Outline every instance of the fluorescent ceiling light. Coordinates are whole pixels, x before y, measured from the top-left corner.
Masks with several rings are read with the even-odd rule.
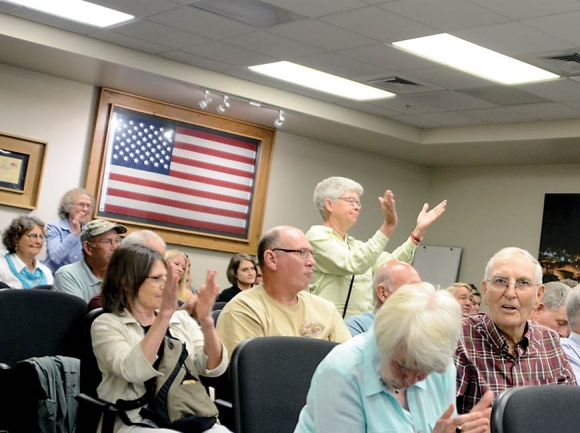
[[[10,2],[30,8],[38,10],[45,13],[99,27],[106,27],[133,19],[134,16],[81,0],[57,0],[53,1],[47,0],[7,0]]]
[[[395,96],[395,94],[356,82],[286,61],[282,61],[263,65],[249,66],[250,70],[282,80],[323,92],[332,94],[359,101],[368,100],[381,99]]]
[[[439,34],[431,36],[406,40],[392,43],[394,46],[412,53],[484,78],[505,84],[517,84],[540,81],[558,78],[558,75],[471,43],[448,34]]]

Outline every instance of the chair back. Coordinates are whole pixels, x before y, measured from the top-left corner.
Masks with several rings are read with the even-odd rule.
[[[73,295],[46,290],[28,289],[14,289],[10,290],[0,290],[0,362],[13,367],[17,362],[31,357],[52,356],[61,355],[80,358],[79,345],[81,333],[81,324],[87,308],[86,302],[82,299]]]
[[[98,367],[97,361],[92,348],[91,328],[94,320],[104,312],[102,308],[97,308],[88,312],[83,319],[82,328],[81,355],[81,369],[80,392],[91,397],[98,397],[97,392],[97,388],[102,379],[102,375]],[[95,432],[100,418],[101,412],[96,408],[86,404],[80,404],[77,419],[77,431],[82,432],[91,433]]]
[[[563,385],[542,385],[538,386],[531,386],[511,388],[504,391],[495,399],[492,410],[491,419],[491,433],[543,433],[547,432],[568,433],[578,432],[580,428],[580,387]]]
[[[39,285],[32,287],[32,289],[43,290],[52,290],[53,285],[51,284],[41,284],[43,285]]]
[[[214,322],[214,326],[217,325],[217,321],[219,316],[220,315],[222,310],[220,309],[214,309],[211,314]]]
[[[213,310],[220,310],[224,308],[227,303],[228,302],[220,301],[218,302],[216,301],[213,306]]]
[[[292,433],[297,423],[299,414],[305,403],[312,376],[317,366],[337,343],[324,340],[300,337],[288,337],[275,336],[253,338],[242,341],[235,349],[232,357],[231,368],[236,433]]]

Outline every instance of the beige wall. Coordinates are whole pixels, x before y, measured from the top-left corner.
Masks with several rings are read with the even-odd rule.
[[[539,249],[544,198],[545,193],[578,193],[580,177],[580,165],[536,166],[513,166],[501,167],[459,168],[437,169],[433,170],[433,193],[437,196],[444,195],[450,202],[447,212],[429,238],[429,244],[458,246],[463,248],[459,280],[476,284],[480,288],[486,263],[493,254],[503,247],[514,246],[526,249],[536,258]]]
[[[392,240],[391,249],[403,242],[414,227],[417,214],[428,197],[437,202],[443,198],[440,192],[433,191],[430,170],[416,165],[404,163],[278,131],[277,135],[265,215],[264,229],[283,224],[295,225],[304,230],[321,221],[311,200],[314,185],[327,176],[338,175],[350,177],[358,181],[365,187],[364,206],[359,222],[351,233],[364,240],[372,235],[382,221],[377,198],[387,187],[395,192],[400,220],[399,226]],[[45,141],[49,143],[38,209],[32,212],[46,222],[56,220],[58,200],[67,189],[83,185],[85,175],[97,90],[90,86],[0,64],[0,131]],[[220,287],[228,287],[225,271],[231,254],[183,247],[193,260],[193,285],[197,287],[203,282],[205,268],[218,269]],[[0,205],[0,229],[5,228],[13,217],[25,212],[19,209]],[[437,226],[425,238],[429,242],[436,234]]]

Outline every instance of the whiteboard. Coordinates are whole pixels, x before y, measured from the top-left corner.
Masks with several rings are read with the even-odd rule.
[[[424,246],[422,245],[416,249],[414,259],[412,264],[418,272],[422,280],[431,283],[435,286],[439,285],[443,289],[456,282],[459,274],[459,269],[461,258],[462,248],[458,247]]]

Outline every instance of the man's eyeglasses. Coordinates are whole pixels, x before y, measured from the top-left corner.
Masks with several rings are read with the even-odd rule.
[[[153,284],[159,287],[163,286],[165,284],[167,276],[165,275],[160,275],[156,276],[147,276],[146,278],[151,280]]]
[[[315,255],[315,251],[306,248],[296,249],[274,248],[272,248],[272,251],[280,251],[288,253],[298,253],[301,259],[305,260],[306,259],[310,256],[314,257]]]
[[[538,284],[534,284],[530,281],[525,279],[519,279],[514,282],[510,282],[504,278],[498,277],[487,280],[493,288],[501,290],[507,290],[512,283],[517,291],[525,292],[530,290],[530,289],[538,286]]]
[[[343,200],[348,202],[352,207],[358,206],[360,208],[362,207],[362,203],[358,200],[352,197],[340,197],[339,200]]]
[[[46,236],[43,234],[30,233],[27,235],[31,241],[42,241],[42,242],[46,240]]]
[[[115,239],[108,239],[96,241],[92,241],[93,244],[97,243],[107,246],[105,247],[110,247],[113,245],[119,246],[121,244],[122,240],[122,238],[119,238]]]

